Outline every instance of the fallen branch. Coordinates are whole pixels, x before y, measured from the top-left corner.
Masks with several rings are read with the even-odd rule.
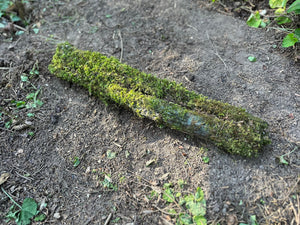
[[[49,68],[50,72],[54,74],[58,77],[80,85],[88,89],[90,94],[94,94],[107,104],[114,102],[135,112],[138,116],[150,118],[160,124],[163,124],[169,127],[204,139],[208,139],[220,148],[230,153],[249,157],[252,156],[257,156],[264,146],[270,143],[266,130],[269,125],[259,118],[255,117],[248,113],[243,109],[218,101],[209,99],[202,95],[188,90],[181,85],[164,79],[160,79],[150,74],[144,73],[125,64],[120,63],[116,58],[111,57],[109,58],[97,52],[83,51],[77,49],[68,43],[63,43],[58,45],[57,49]]]

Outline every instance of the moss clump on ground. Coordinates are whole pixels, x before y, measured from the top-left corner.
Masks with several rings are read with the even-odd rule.
[[[259,118],[255,117],[248,113],[243,109],[218,101],[209,99],[202,95],[188,90],[180,84],[163,79],[160,79],[150,74],[144,73],[125,64],[120,63],[116,58],[111,57],[109,58],[97,52],[83,51],[77,49],[68,43],[62,43],[57,46],[56,52],[49,67],[50,72],[54,74],[58,77],[80,85],[88,89],[90,93],[96,95],[107,104],[114,102],[133,111],[140,117],[146,117],[174,129],[209,140],[215,144],[220,148],[232,154],[236,154],[249,157],[253,156],[257,156],[264,146],[270,143],[267,133],[268,124]]]

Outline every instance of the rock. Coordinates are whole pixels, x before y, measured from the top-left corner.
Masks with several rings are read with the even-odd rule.
[[[53,217],[56,219],[60,219],[61,217],[60,213],[56,212],[57,213],[54,213]]]

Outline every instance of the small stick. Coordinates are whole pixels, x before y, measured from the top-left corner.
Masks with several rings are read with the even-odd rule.
[[[24,28],[18,25],[14,24],[13,25],[13,26],[25,32],[26,32],[28,31]]]
[[[15,205],[21,209],[23,208],[8,194],[3,188],[2,186],[1,189],[4,193]]]
[[[120,148],[121,148],[123,147],[119,144],[115,142],[112,143],[114,144]]]
[[[212,43],[213,49],[215,50],[214,54],[221,60],[225,67],[227,71],[228,73],[229,71],[228,70],[228,66],[227,65],[220,55],[218,53],[213,42],[210,38],[208,32],[206,31],[207,36],[208,40]]]
[[[120,60],[118,61],[122,62],[123,54],[123,42],[121,34],[121,32],[122,31],[118,30],[118,34],[120,39],[120,45],[121,51]]]
[[[206,32],[208,39],[212,44],[213,47],[215,51],[214,55],[215,53],[216,57],[217,55],[218,57],[223,63],[227,70],[227,65],[226,64],[219,54],[218,53],[213,42],[210,38],[208,32]]]
[[[112,216],[112,213],[110,213],[104,224],[104,225],[108,225],[108,223],[109,223]]]
[[[177,215],[179,214],[175,214],[167,212],[163,210],[156,206],[154,206],[157,210],[167,215],[171,215],[172,216]]]
[[[20,174],[16,171],[16,174],[21,177],[25,179],[31,181],[35,179],[24,176]]]

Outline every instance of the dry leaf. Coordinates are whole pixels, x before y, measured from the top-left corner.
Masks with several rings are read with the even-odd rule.
[[[0,180],[0,185],[1,185],[7,181],[10,176],[10,174],[8,173],[3,173],[2,175],[1,173]]]

